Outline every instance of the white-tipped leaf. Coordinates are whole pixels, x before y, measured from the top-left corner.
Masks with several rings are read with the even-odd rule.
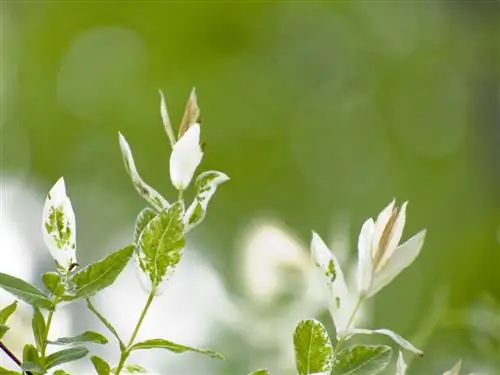
[[[176,143],[174,146],[170,159],[170,176],[173,184],[177,190],[182,191],[186,189],[189,185],[197,168],[201,162],[203,156],[203,152],[200,145],[200,125],[197,123],[191,125]]]
[[[76,224],[75,215],[69,198],[66,193],[65,180],[61,177],[48,193],[42,213],[42,232],[44,241],[56,263],[59,269],[63,273],[68,273],[77,262],[76,255]]]
[[[185,231],[186,233],[200,223],[205,218],[208,204],[210,200],[215,193],[219,185],[229,180],[229,177],[224,173],[216,171],[206,171],[199,175],[196,180],[196,186],[197,194],[194,200],[188,208],[184,217]]]
[[[311,248],[313,261],[319,270],[327,290],[327,294],[329,302],[328,306],[336,327],[337,337],[340,337],[347,328],[353,309],[353,299],[349,294],[342,270],[337,259],[317,233],[313,232],[311,244]]]
[[[160,110],[162,121],[164,125],[165,129],[166,132],[172,147],[174,146],[176,142],[176,138],[174,134],[169,115],[168,113],[166,101],[163,93],[160,89],[159,91],[160,97]]]
[[[423,351],[419,349],[414,346],[408,341],[399,335],[392,331],[388,329],[377,329],[373,330],[369,329],[364,329],[355,328],[347,330],[347,338],[357,334],[369,334],[367,335],[376,334],[381,334],[385,335],[389,337],[404,349],[410,351],[419,356],[423,356]]]
[[[153,188],[143,181],[137,170],[132,153],[131,149],[124,136],[119,132],[119,139],[120,147],[126,171],[129,175],[136,190],[142,197],[158,211],[162,211],[170,206],[169,202],[159,193]]]
[[[396,249],[383,268],[375,276],[370,291],[369,296],[373,296],[384,287],[388,284],[406,268],[412,264],[419,254],[425,240],[426,230],[423,230],[418,233]]]
[[[459,375],[461,368],[461,360],[459,360],[451,369],[443,373],[443,375]]]
[[[396,371],[395,375],[406,375],[407,366],[404,360],[402,351],[400,349],[396,366]]]

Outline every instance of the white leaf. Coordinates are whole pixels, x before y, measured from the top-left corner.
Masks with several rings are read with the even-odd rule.
[[[44,241],[56,263],[63,273],[67,273],[76,262],[76,221],[74,212],[70,200],[67,195],[64,180],[62,176],[51,189],[46,199],[42,214],[42,232]]]
[[[374,329],[376,330],[366,329],[355,328],[347,330],[347,336],[352,336],[358,334],[382,334],[388,336],[392,339],[403,348],[410,351],[419,356],[423,356],[423,351],[415,347],[408,341],[399,335],[392,331],[388,329]]]
[[[201,162],[203,156],[203,152],[200,146],[200,125],[197,123],[191,125],[174,146],[170,159],[170,176],[173,184],[177,190],[182,191],[186,189],[189,185],[196,169]]]
[[[372,245],[372,240],[375,229],[375,224],[372,218],[370,218],[363,224],[358,241],[358,266],[357,275],[358,291],[361,293],[366,293],[369,289],[372,283],[373,275]]]
[[[406,268],[411,265],[419,254],[425,240],[426,230],[422,230],[403,244],[399,246],[388,260],[385,266],[375,275],[372,286],[370,290],[369,296],[373,296],[384,287],[390,283],[394,278]]]
[[[119,142],[126,170],[129,175],[136,190],[140,195],[158,211],[160,212],[166,209],[170,206],[169,202],[153,188],[143,181],[136,168],[131,149],[123,135],[119,132]]]
[[[166,102],[163,92],[160,89],[159,92],[161,101],[160,106],[160,111],[165,130],[170,141],[172,147],[176,144],[176,140],[171,123],[168,113]]]
[[[395,198],[379,213],[375,222],[375,228],[374,232],[372,248],[374,252],[376,251],[380,242],[383,233],[393,213],[394,208],[395,204]],[[373,252],[372,254],[373,258],[375,255]]]
[[[402,236],[406,221],[406,210],[408,202],[404,202],[401,207],[396,218],[393,226],[388,240],[387,249],[381,261],[382,264],[386,262],[391,257],[398,246]]]
[[[334,321],[338,338],[348,328],[348,324],[353,310],[353,299],[349,294],[342,270],[338,261],[333,253],[329,249],[317,233],[313,232],[311,246],[313,262],[321,272],[323,279],[328,291],[329,307],[330,312]]]
[[[404,375],[406,374],[407,366],[404,360],[402,351],[399,351],[399,353],[396,368],[396,374],[394,375]]]

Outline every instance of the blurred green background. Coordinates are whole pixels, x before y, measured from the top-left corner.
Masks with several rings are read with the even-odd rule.
[[[210,316],[205,304],[189,307],[195,319],[205,319],[212,329],[199,341],[224,353],[229,359],[222,364],[188,353],[178,367],[168,367],[175,354],[159,352],[144,358],[156,371],[170,375],[241,374],[266,366],[276,375],[293,373],[293,356],[279,362],[281,351],[291,351],[293,322],[310,316],[293,316],[284,336],[274,333],[292,307],[303,306],[301,312],[321,318],[335,332],[322,308],[310,308],[302,290],[307,283],[308,245],[313,228],[328,240],[332,227],[346,227],[351,256],[355,258],[357,236],[363,220],[378,213],[393,198],[410,201],[405,238],[427,227],[428,237],[418,260],[374,299],[369,326],[391,328],[424,348],[426,357],[412,361],[410,375],[440,374],[462,357],[464,370],[500,374],[500,313],[495,315],[500,295],[499,261],[500,133],[500,2],[421,1],[258,2],[138,1],[1,1],[2,32],[1,69],[2,223],[4,227],[0,270],[16,273],[8,261],[21,255],[6,238],[17,228],[20,238],[29,238],[30,251],[21,257],[19,271],[30,262],[29,278],[39,283],[36,275],[53,267],[40,239],[38,219],[45,194],[59,177],[64,175],[77,217],[79,258],[84,265],[127,243],[131,238],[135,216],[145,204],[134,190],[122,165],[116,132],[123,132],[131,146],[143,179],[170,198],[175,194],[169,180],[168,164],[170,148],[160,120],[158,88],[164,90],[173,124],[179,124],[190,89],[196,86],[202,121],[202,138],[208,143],[201,169],[218,169],[228,174],[232,181],[221,186],[209,208],[207,219],[189,238],[209,269],[220,276],[218,287],[243,318],[224,320],[225,307]],[[252,250],[245,242],[250,223],[264,229],[264,218],[280,229],[263,244],[265,251]],[[99,326],[80,305],[67,307],[75,317],[66,324],[69,331]],[[201,292],[197,285],[206,282],[195,266],[185,278],[194,281],[179,294],[188,300]],[[269,328],[262,331],[274,339],[267,347],[246,337],[258,324]],[[179,337],[190,322],[162,321],[160,312],[150,327],[177,326]],[[288,257],[286,243],[276,239],[286,232],[302,251]],[[106,309],[127,315],[120,299]],[[259,280],[275,270],[277,279],[260,287]],[[276,253],[276,261],[266,263],[265,256]],[[220,303],[207,292],[208,305]]]

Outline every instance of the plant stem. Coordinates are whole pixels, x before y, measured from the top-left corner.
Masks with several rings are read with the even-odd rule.
[[[89,297],[86,300],[88,309],[93,313],[94,313],[99,320],[105,325],[108,330],[112,333],[119,343],[120,349],[122,352],[126,350],[126,347],[124,343],[119,336],[116,330],[113,326],[95,307],[92,303]]]
[[[119,363],[116,370],[115,375],[119,375],[125,364],[125,362],[130,354],[130,350],[133,345],[140,328],[147,313],[155,296],[156,292],[155,288],[153,287],[149,295],[146,303],[142,311],[138,321],[130,339],[126,349],[122,351]]]
[[[13,361],[16,365],[21,366],[22,362],[8,349],[2,341],[0,341],[0,349]]]
[[[51,325],[55,311],[55,307],[54,310],[50,310],[48,314],[46,325],[46,328],[43,342],[41,344],[41,351],[40,355],[43,362],[45,361],[47,344],[48,344],[48,338]],[[53,302],[54,306],[57,306],[58,301],[59,303],[59,298],[55,297],[52,302]]]
[[[348,330],[354,319],[356,314],[365,298],[365,296],[364,295],[360,295],[353,311],[348,321],[346,328],[346,330]],[[346,339],[347,335],[343,334],[339,339],[334,349],[334,356],[336,356],[341,348],[341,347],[343,343]]]
[[[22,364],[21,360],[18,359],[5,345],[1,340],[0,343],[0,348],[15,364],[21,368]],[[26,371],[25,374],[28,375],[32,375],[32,373],[28,371]]]
[[[44,339],[42,343],[41,352],[41,356],[42,360],[45,360],[46,351],[48,338],[50,328],[55,310],[50,310],[48,314],[46,326],[46,330]],[[53,303],[56,304],[57,302]]]

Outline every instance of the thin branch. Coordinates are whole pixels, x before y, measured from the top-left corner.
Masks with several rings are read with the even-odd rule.
[[[0,342],[0,349],[17,365],[21,368],[22,364],[22,363],[5,345],[1,340]],[[32,373],[27,371],[26,370],[26,375],[32,375]]]

